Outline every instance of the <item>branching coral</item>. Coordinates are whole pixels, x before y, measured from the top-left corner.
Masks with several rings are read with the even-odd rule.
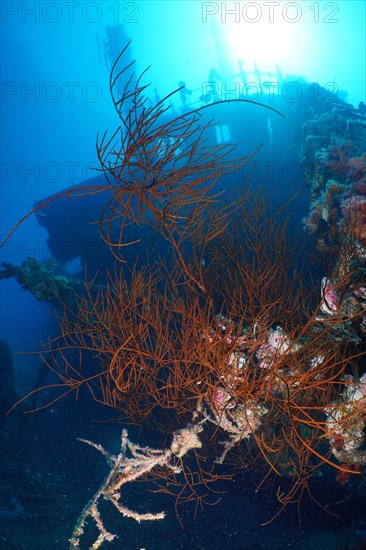
[[[350,380],[349,373],[364,352],[356,347],[360,340],[357,323],[364,322],[366,281],[362,268],[354,268],[365,234],[365,196],[353,194],[348,174],[364,174],[354,159],[349,160],[351,148],[346,142],[324,152],[323,175],[327,182],[315,204],[307,224],[315,231],[324,221],[337,247],[340,211],[345,219],[341,224],[342,236],[350,232],[359,242],[345,239],[338,251],[338,262],[329,268],[320,284],[307,288],[298,271],[298,254],[287,242],[286,223],[271,211],[261,190],[255,194],[249,186],[237,196],[226,199],[217,187],[220,177],[242,166],[251,156],[228,162],[232,147],[210,144],[204,135],[213,122],[202,122],[200,115],[209,106],[171,117],[163,99],[151,107],[140,77],[135,84],[126,74],[131,65],[119,72],[112,70],[110,85],[113,102],[122,124],[110,137],[105,132],[96,148],[106,183],[100,187],[82,190],[86,194],[108,190],[110,197],[100,216],[100,233],[116,262],[106,276],[106,285],[97,289],[88,281],[73,310],[66,308],[60,323],[60,336],[50,341],[50,355],[44,358],[60,381],[49,385],[61,391],[51,402],[85,387],[96,401],[121,412],[128,421],[149,422],[172,436],[165,449],[153,449],[132,443],[123,429],[120,454],[114,456],[98,444],[83,440],[103,454],[111,471],[82,512],[73,531],[71,547],[78,550],[88,519],[93,519],[100,534],[91,547],[95,549],[116,537],[107,530],[98,508],[101,499],[107,500],[123,515],[139,521],[162,519],[164,514],[136,513],[121,503],[121,488],[149,474],[153,479],[173,479],[179,502],[188,486],[192,489],[187,499],[201,501],[195,485],[206,485],[216,478],[211,470],[186,473],[183,465],[187,452],[199,450],[212,468],[249,440],[256,465],[260,462],[264,480],[271,474],[291,477],[295,482],[286,494],[279,489],[278,497],[282,507],[297,500],[315,470],[326,464],[347,475],[356,471],[352,466],[364,464],[363,437],[365,403],[364,376]],[[167,253],[153,264],[148,253],[146,266],[126,266],[124,250],[136,242],[126,238],[126,228],[135,227],[137,238],[147,225],[163,238]],[[115,94],[120,76],[127,78],[120,97]],[[221,453],[212,450],[213,440],[225,448]]]
[[[95,494],[84,508],[74,528],[72,537],[70,541],[72,550],[80,549],[80,539],[84,533],[88,517],[93,518],[100,534],[91,547],[94,550],[98,548],[105,542],[112,542],[116,535],[108,532],[104,525],[98,509],[98,501],[103,498],[113,504],[120,514],[138,521],[160,520],[165,517],[165,513],[140,513],[132,511],[120,503],[121,489],[126,483],[134,481],[144,476],[159,466],[164,466],[176,473],[182,471],[174,460],[174,456],[181,458],[192,449],[201,447],[201,443],[197,435],[200,430],[199,425],[175,432],[170,449],[158,450],[140,446],[130,441],[126,429],[122,430],[121,441],[121,452],[115,456],[106,451],[101,445],[85,440],[81,440],[99,451],[106,457],[110,470],[105,480]]]

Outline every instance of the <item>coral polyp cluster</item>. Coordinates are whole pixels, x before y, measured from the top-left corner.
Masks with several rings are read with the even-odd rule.
[[[346,235],[351,235],[362,249],[365,244],[365,203],[366,185],[365,116],[356,110],[348,109],[343,110],[338,106],[333,109],[333,116],[327,118],[323,126],[327,128],[329,137],[326,145],[323,136],[307,135],[305,139],[305,151],[307,163],[307,182],[311,187],[311,201],[309,215],[304,220],[305,228],[316,236],[318,249],[324,252],[335,251]],[[305,125],[304,134],[308,131]],[[311,122],[307,126],[311,128]]]
[[[366,465],[365,433],[366,419],[366,374],[363,374],[358,381],[349,375],[344,380],[346,385],[344,389],[341,393],[338,401],[334,403],[326,409],[328,415],[326,422],[328,433],[333,454],[340,463],[351,465]]]
[[[342,218],[340,222],[340,227],[342,232],[351,234],[356,238],[362,248],[366,248],[366,196],[355,194],[350,194],[349,198],[345,198],[341,203],[341,208]]]

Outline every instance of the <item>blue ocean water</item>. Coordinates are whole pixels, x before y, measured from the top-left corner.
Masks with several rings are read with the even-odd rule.
[[[261,146],[255,158],[238,173],[223,177],[219,191],[228,192],[250,179],[254,188],[262,184],[274,208],[293,198],[283,215],[290,213],[289,228],[290,240],[301,234],[302,266],[314,245],[301,223],[309,211],[312,190],[305,184],[306,168],[302,160],[303,125],[320,111],[324,99],[339,98],[356,109],[365,99],[365,5],[362,1],[314,2],[242,2],[156,1],[1,2],[2,135],[1,233],[4,238],[20,219],[46,198],[91,179],[98,183],[96,137],[120,125],[110,95],[109,73],[116,54],[131,40],[128,56],[136,60],[136,75],[150,67],[143,80],[150,85],[146,93],[152,104],[179,87],[186,86],[166,102],[175,116],[218,100],[248,99],[263,104],[235,106],[232,102],[204,111],[205,120],[212,116],[218,123],[213,134],[219,144],[240,142],[240,154],[248,155]],[[261,469],[249,475],[219,466],[220,473],[234,476],[231,481],[219,480],[220,503],[196,509],[194,503],[179,510],[184,529],[177,518],[173,498],[150,492],[152,484],[135,483],[128,490],[126,506],[141,511],[168,511],[164,521],[135,523],[102,503],[100,509],[118,536],[109,546],[130,549],[177,548],[198,550],[260,548],[362,548],[366,543],[366,513],[364,475],[352,477],[345,485],[336,484],[334,471],[327,467],[309,481],[310,497],[307,491],[300,504],[287,507],[276,520],[263,527],[279,510],[276,475],[256,493],[262,478]],[[31,396],[26,407],[21,406],[1,421],[3,447],[0,515],[2,548],[17,549],[66,548],[78,515],[109,471],[103,456],[76,438],[89,439],[118,454],[121,425],[119,412],[94,402],[86,389],[54,402],[58,389],[51,388]],[[96,222],[99,196],[69,201],[65,198],[25,220],[1,248],[1,261],[18,267],[30,257],[43,265],[53,258],[58,274],[78,278],[87,268],[89,280],[96,276],[104,282],[103,270],[111,266],[100,246]],[[8,407],[35,388],[56,383],[37,353],[43,343],[59,334],[58,310],[52,304],[39,300],[13,277],[1,280],[2,384],[1,396]],[[131,439],[153,447],[165,442],[147,425],[128,427]],[[82,541],[82,548],[92,547],[94,531]],[[128,261],[133,265],[135,252],[127,253]],[[314,278],[323,276],[314,266]],[[26,408],[39,410],[24,415]]]

